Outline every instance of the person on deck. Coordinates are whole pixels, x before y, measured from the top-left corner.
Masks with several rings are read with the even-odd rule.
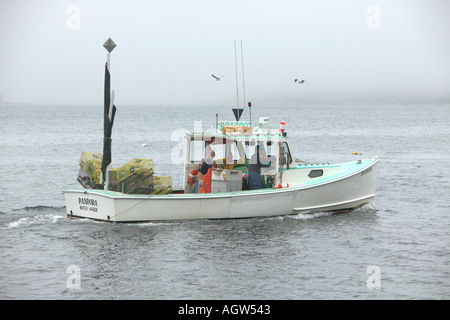
[[[255,152],[251,158],[250,161],[248,179],[249,177],[249,184],[250,190],[260,189],[263,188],[263,184],[261,180],[261,175],[260,177],[262,167],[269,167],[271,166],[270,161],[268,164],[268,156],[264,157],[263,161],[264,163],[261,162],[260,147],[261,146],[257,145],[256,148]]]
[[[198,193],[211,193],[211,186],[212,172],[214,165],[215,167],[214,162],[215,152],[209,149],[209,151],[207,148],[207,154],[205,158],[203,159],[201,164],[198,170]]]

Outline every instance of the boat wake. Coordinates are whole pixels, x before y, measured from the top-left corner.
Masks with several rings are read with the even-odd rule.
[[[0,229],[13,229],[32,226],[33,225],[52,224],[56,223],[62,219],[66,218],[65,217],[64,215],[50,214],[46,214],[44,215],[37,215],[19,218],[6,223],[4,226],[0,227]]]
[[[32,211],[36,211],[40,212],[45,211],[56,211],[60,212],[61,211],[65,211],[65,206],[60,207],[43,205],[38,205],[36,206],[27,206],[23,208],[15,209],[11,210],[14,212],[21,211],[31,212]]]
[[[316,218],[321,217],[330,216],[334,214],[333,212],[317,212],[313,213],[300,213],[296,215],[292,215],[288,217],[298,220],[307,220]]]

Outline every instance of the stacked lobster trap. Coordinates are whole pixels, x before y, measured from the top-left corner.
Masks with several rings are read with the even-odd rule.
[[[108,190],[120,192],[127,194],[166,194],[172,191],[172,177],[154,176],[154,167],[152,159],[134,158],[118,168],[110,170],[108,176]],[[102,159],[102,155],[97,153],[91,153],[83,152],[79,163],[80,168],[77,180],[84,188],[91,189],[104,189],[104,185],[102,181],[102,174],[101,169]]]

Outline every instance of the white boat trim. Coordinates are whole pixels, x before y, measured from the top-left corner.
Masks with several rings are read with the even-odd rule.
[[[357,203],[361,202],[366,203],[373,201],[374,197],[375,196],[366,196],[368,197],[363,197],[361,198],[348,201],[340,202],[323,206],[319,206],[304,208],[293,208],[293,211],[307,211],[304,213],[307,213],[315,211],[320,209],[322,211],[328,211],[325,209],[329,208],[345,206],[350,206],[348,205]]]

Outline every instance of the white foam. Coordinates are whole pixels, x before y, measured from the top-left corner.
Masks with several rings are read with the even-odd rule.
[[[37,215],[30,217],[23,217],[17,220],[7,223],[3,229],[11,229],[18,228],[24,226],[28,226],[36,224],[55,223],[61,219],[65,217],[64,216],[51,214],[46,214],[48,215]]]
[[[320,217],[329,216],[333,214],[333,212],[316,212],[314,213],[298,213],[300,214],[289,216],[292,217],[293,219],[302,220],[306,220],[315,218]]]

